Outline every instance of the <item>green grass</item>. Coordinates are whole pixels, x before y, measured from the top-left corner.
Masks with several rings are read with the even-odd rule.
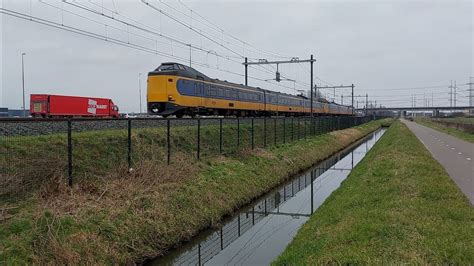
[[[264,149],[258,149],[254,151],[245,150],[239,153],[225,156],[209,156],[200,161],[177,157],[175,163],[169,166],[150,159],[137,162],[137,170],[129,174],[113,170],[104,178],[78,182],[71,190],[60,182],[42,188],[27,200],[23,201],[9,213],[12,217],[0,223],[0,264],[54,263],[59,264],[91,264],[130,263],[147,257],[160,255],[168,249],[193,236],[207,227],[218,224],[222,217],[267,191],[292,175],[331,155],[356,140],[375,130],[388,121],[374,121],[355,128],[338,131]]]
[[[445,133],[459,138],[468,142],[474,143],[474,134],[469,133],[459,129],[448,127],[442,124],[434,122],[429,119],[425,118],[418,118],[414,121],[425,126],[441,131]],[[473,118],[464,118],[464,120],[474,120]],[[460,118],[452,118],[455,119],[462,119]]]
[[[0,176],[0,201],[4,200],[30,192],[53,179],[62,177],[64,180],[67,173],[67,139],[65,134],[53,134],[38,136],[27,136],[0,138],[0,154],[6,154],[5,159],[0,161],[0,168],[4,170],[4,176]],[[101,178],[112,170],[117,169],[127,172],[127,156],[128,146],[126,129],[115,129],[80,132],[72,134],[73,154],[73,176],[74,182],[94,181]],[[167,142],[166,127],[137,128],[132,128],[132,159],[135,166],[144,160],[152,160],[157,164],[167,164]],[[195,124],[188,126],[172,125],[170,133],[171,151],[171,163],[180,163],[185,158],[189,160],[195,160],[197,156],[197,128]],[[241,120],[240,130],[240,145],[237,147],[237,124],[225,119],[222,127],[223,135],[222,153],[227,155],[234,154],[240,149],[251,148],[251,129],[250,120]],[[201,157],[211,157],[219,154],[219,125],[206,125],[201,126],[200,143]],[[283,142],[283,130],[285,130],[287,142],[303,137],[304,128],[309,134],[310,126],[308,121],[294,119],[293,124],[287,118],[285,128],[279,119],[276,134],[278,144]],[[264,147],[264,128],[263,119],[255,119],[254,128],[254,147]],[[273,145],[275,138],[274,120],[268,119],[266,128],[267,136],[267,146]]]
[[[452,122],[461,123],[470,124],[474,124],[474,117],[456,117],[452,118],[442,118],[442,121]]]
[[[334,192],[299,231],[292,242],[273,264],[276,265],[360,264],[382,265],[387,264],[451,264],[472,265],[474,261],[474,210],[465,196],[442,168],[412,133],[401,122],[395,122],[344,182],[338,190]]]

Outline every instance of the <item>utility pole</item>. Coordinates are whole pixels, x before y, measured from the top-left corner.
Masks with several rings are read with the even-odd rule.
[[[138,79],[139,95],[139,112],[141,115],[142,111],[142,100],[141,85],[141,74],[143,73],[139,73],[138,75]]]
[[[470,86],[469,87],[468,92],[469,90],[469,106],[472,107],[473,107],[474,106],[473,93],[474,87],[473,89],[474,81],[473,83],[474,77],[470,77],[469,79],[469,83],[465,84]],[[474,115],[474,109],[472,108],[470,110],[470,115]]]
[[[313,114],[313,62],[314,64],[313,54],[311,54],[310,59],[310,71],[311,75],[310,80],[311,78],[310,85],[311,89],[310,91],[311,95],[310,100],[310,115],[312,118]]]
[[[368,112],[367,114],[368,111],[367,109],[368,107],[368,93],[366,93],[366,109],[365,114],[367,117]]]
[[[457,92],[457,88],[456,81],[455,79],[454,88],[454,107],[456,107],[457,97],[456,99]]]
[[[352,103],[351,101],[352,111],[353,109],[352,113],[354,116],[354,84],[351,84],[351,95],[352,101],[351,99]]]
[[[245,86],[248,86],[248,63],[247,65],[248,61],[248,59],[249,58],[245,57],[245,64],[244,62],[245,70]]]
[[[23,116],[26,117],[26,112],[25,95],[25,83],[24,66],[24,57],[26,54],[24,51],[21,55],[22,59],[22,94],[23,112]]]
[[[258,62],[248,62],[248,58],[245,58],[245,59],[244,63],[242,63],[245,67],[245,79],[247,87],[248,85],[248,65],[265,65],[276,64],[277,66],[276,80],[279,82],[280,80],[280,74],[278,71],[278,66],[279,64],[300,63],[307,63],[307,62],[311,63],[311,82],[310,86],[311,86],[310,90],[312,93],[313,89],[313,64],[316,60],[314,59],[313,55],[311,55],[311,59],[301,60],[299,58],[295,57],[290,59],[291,60],[275,61],[268,61],[265,59],[259,59]],[[287,80],[295,82],[294,80],[285,79]],[[312,106],[312,101],[311,104]]]
[[[453,105],[453,88],[452,79],[451,81],[451,85],[449,86],[450,90],[449,94],[450,96],[449,100],[450,102],[450,106],[452,109]]]

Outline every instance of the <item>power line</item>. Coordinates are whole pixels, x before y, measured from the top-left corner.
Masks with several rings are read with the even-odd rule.
[[[212,38],[212,37],[216,37],[210,34],[206,32],[206,34],[201,30],[194,27],[179,19],[175,17],[145,0],[141,0],[142,4],[143,3],[154,10],[164,15],[179,24],[185,27],[203,37],[215,44],[221,47],[242,58],[245,56],[228,47],[220,43]],[[211,37],[207,36],[211,35]]]
[[[208,20],[208,19],[196,12],[192,9],[186,5],[180,0],[177,0],[182,6],[189,10],[208,23],[213,26],[219,31],[233,39],[245,45],[253,48],[263,54],[271,55],[276,57],[285,58],[290,58],[293,56],[283,55],[270,51],[258,48],[251,44],[233,35],[226,32],[223,28],[212,22]]]
[[[225,56],[221,55],[214,51],[210,50],[206,50],[186,42],[164,34],[149,30],[145,28],[116,18],[90,8],[87,6],[76,3],[71,3],[66,0],[63,2],[72,6],[94,14],[99,15],[126,25],[127,27],[130,26],[139,30],[145,31],[145,32],[169,39],[176,42],[184,47],[190,47],[198,51],[204,52],[208,55],[209,54],[214,54],[215,56],[223,58],[229,61],[240,65],[240,62],[232,59],[227,55]],[[102,7],[103,8],[120,16],[135,22],[153,30],[154,29],[141,23],[137,21],[127,17],[115,11]],[[256,70],[261,71],[267,73],[272,73],[271,71],[255,68]],[[70,11],[68,12],[84,18],[89,19],[85,17],[77,14]],[[279,86],[281,87],[290,88],[286,86]],[[93,20],[91,20],[97,23],[101,23]],[[157,41],[156,39],[147,39]],[[216,68],[216,70],[221,70],[220,68]],[[138,35],[144,38],[144,36]],[[261,81],[265,81],[263,78]],[[234,72],[229,72],[230,73],[236,73]],[[47,5],[54,6],[49,4]],[[121,30],[116,28],[114,29]],[[106,26],[106,24],[102,24]],[[98,6],[97,4],[94,5]]]
[[[47,20],[26,14],[3,8],[0,8],[0,13],[21,19],[51,27],[69,32],[96,39],[112,43],[126,47],[138,50],[145,52],[159,55],[177,60],[181,62],[186,62],[188,59],[157,51],[146,47],[131,43],[129,43],[113,38],[99,34],[87,31],[81,29],[66,25],[57,23],[53,21]],[[203,67],[220,71],[228,73],[239,76],[244,76],[243,74],[227,70],[215,68],[209,66],[200,62],[196,62],[196,64]],[[256,77],[250,76],[248,77],[252,79],[262,81],[266,80]],[[292,89],[291,87],[285,86],[278,84],[272,84],[285,88]]]
[[[218,57],[220,57],[237,64],[240,64],[240,62],[229,58],[241,58],[239,57],[235,57],[227,55],[221,55],[214,51],[210,50],[206,50],[181,40],[176,39],[175,37],[167,36],[162,33],[152,32],[145,30],[145,32],[152,33],[161,37],[171,38],[180,44],[184,47],[190,47],[196,50],[207,53],[207,55],[211,53]],[[74,3],[70,3],[66,1],[65,2],[77,8],[80,8],[86,11],[94,13],[94,14],[103,16],[109,19],[111,19],[124,24],[127,26],[131,26],[140,30],[144,30],[143,27],[140,27],[128,22],[117,19],[112,16],[107,15],[102,12],[99,12],[86,6],[82,4]],[[140,24],[148,28],[152,28],[137,21],[127,17],[117,12],[98,5],[90,1],[88,1],[97,6],[115,14]],[[264,67],[263,66],[264,70],[257,68],[254,69],[261,72],[273,74],[274,73]]]
[[[417,87],[411,87],[393,88],[375,88],[363,89],[364,91],[366,90],[370,91],[371,90],[385,91],[394,90],[407,90],[430,89],[441,88],[445,88],[449,86],[450,85],[439,85],[435,86]],[[466,85],[457,85],[460,86],[468,86]]]
[[[184,22],[178,19],[159,8],[151,4],[145,0],[141,0],[142,4],[143,3],[154,10],[162,14],[181,25],[185,27],[203,37],[210,41],[227,50],[234,54],[239,56],[244,59],[244,56],[226,46],[222,44],[221,44],[205,34],[204,35],[201,31],[197,30],[191,26]]]

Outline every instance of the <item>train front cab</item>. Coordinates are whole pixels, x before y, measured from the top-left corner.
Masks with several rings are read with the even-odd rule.
[[[179,103],[180,97],[176,89],[176,82],[178,77],[169,75],[157,75],[149,74],[147,84],[147,108],[149,114],[160,115],[165,115],[173,113],[181,109],[177,103]]]

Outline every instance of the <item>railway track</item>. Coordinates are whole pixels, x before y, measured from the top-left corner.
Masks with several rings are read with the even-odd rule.
[[[114,130],[121,129],[126,130],[128,126],[128,121],[131,120],[133,128],[147,128],[166,127],[168,119],[173,127],[180,126],[190,126],[197,125],[197,118],[138,118],[94,119],[86,118],[60,119],[26,118],[9,118],[7,119],[0,119],[0,137],[29,136],[34,136],[54,134],[66,134],[68,129],[68,121],[71,121],[71,128],[73,133],[101,130]],[[227,125],[240,123],[241,124],[250,124],[252,119],[256,123],[263,122],[264,118],[240,118],[216,117],[201,117],[199,119],[202,126],[211,125],[219,125],[221,120],[223,120],[223,124]],[[282,117],[271,117],[274,118],[284,118]]]

